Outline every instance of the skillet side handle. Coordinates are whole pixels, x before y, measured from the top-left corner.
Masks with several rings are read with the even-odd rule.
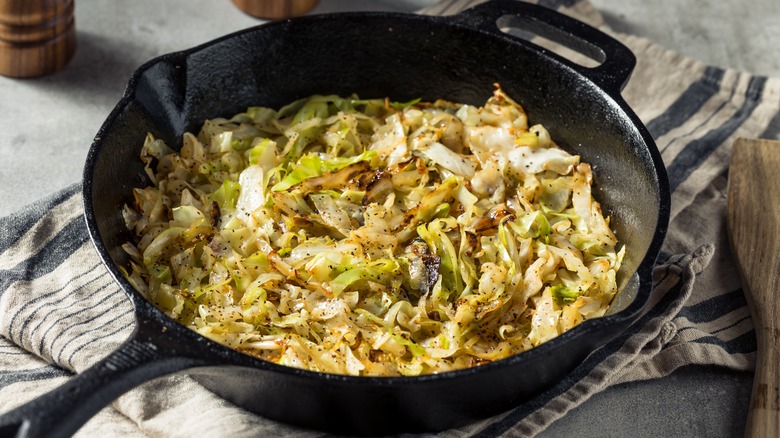
[[[508,16],[511,26],[548,39],[591,58],[601,64],[591,68],[582,66],[517,36],[518,41],[532,46],[590,79],[614,97],[618,96],[628,81],[636,64],[636,58],[631,50],[623,44],[605,33],[591,26],[546,7],[515,0],[493,0],[475,6],[449,18],[467,26],[503,36],[512,36],[499,29],[499,20]]]
[[[125,392],[152,379],[204,364],[204,360],[176,356],[175,352],[158,345],[145,335],[146,331],[141,323],[136,330],[125,343],[102,360],[80,374],[76,375],[63,385],[11,411],[0,416],[0,437],[32,438],[37,437],[68,437],[72,435],[95,414]]]

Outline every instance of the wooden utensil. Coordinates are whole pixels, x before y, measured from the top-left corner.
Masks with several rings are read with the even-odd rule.
[[[755,376],[745,435],[752,437],[780,437],[780,194],[780,142],[776,141],[739,138],[734,144],[729,175],[727,216],[730,244],[735,257],[755,329],[758,347]]]

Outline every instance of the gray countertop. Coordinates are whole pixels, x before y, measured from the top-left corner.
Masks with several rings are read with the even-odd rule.
[[[0,217],[9,214],[35,200],[80,180],[84,158],[95,133],[122,93],[127,79],[138,66],[157,55],[190,47],[259,22],[231,7],[227,0],[182,0],[117,2],[77,0],[78,51],[67,68],[59,73],[39,79],[17,80],[0,78]],[[617,386],[598,394],[552,425],[541,436],[703,436],[710,437],[742,435],[753,375],[715,368],[687,367],[661,379]],[[738,69],[769,76],[780,76],[780,57],[776,56],[780,41],[780,3],[775,0],[722,1],[702,0],[592,0],[610,26],[620,31],[647,37],[655,42],[712,65]],[[365,2],[350,0],[323,0],[314,12],[325,12],[361,9],[410,11],[435,0],[388,0]]]

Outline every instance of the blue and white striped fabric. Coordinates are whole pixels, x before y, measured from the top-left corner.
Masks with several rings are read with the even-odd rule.
[[[639,63],[623,95],[655,137],[669,172],[673,193],[670,231],[654,275],[653,306],[641,320],[614,341],[592,354],[570,376],[532,401],[502,415],[440,435],[447,436],[533,436],[597,392],[617,383],[662,377],[683,366],[693,364],[714,364],[737,370],[751,370],[754,365],[756,345],[750,317],[728,249],[725,224],[726,182],[731,145],[737,136],[775,138],[780,134],[780,80],[705,66],[639,38],[615,34],[636,53]],[[128,336],[134,325],[131,307],[98,260],[88,239],[83,219],[79,186],[73,186],[0,221],[0,412],[5,412],[51,389],[105,356]],[[124,436],[305,436],[322,434],[275,423],[244,411],[213,395],[186,376],[173,376],[136,388],[102,411],[78,433],[87,436],[119,435]],[[538,1],[608,31],[599,14],[584,0],[542,0]],[[430,14],[453,14],[479,1],[449,0],[423,11]],[[189,412],[208,412],[196,418]]]

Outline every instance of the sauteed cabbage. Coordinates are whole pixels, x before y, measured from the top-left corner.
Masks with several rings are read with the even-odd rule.
[[[603,315],[616,292],[616,274],[624,254],[591,192],[592,167],[557,146],[542,125],[529,126],[523,108],[498,87],[483,107],[447,102],[404,102],[317,95],[294,102],[278,110],[255,106],[228,119],[207,120],[198,135],[184,134],[178,154],[149,133],[140,153],[152,185],[134,191],[134,205],[123,207],[124,220],[136,239],[123,246],[132,260],[124,274],[138,291],[175,320],[209,338],[250,355],[284,365],[329,373],[380,376],[434,374],[484,364],[533,348],[588,319]]]

